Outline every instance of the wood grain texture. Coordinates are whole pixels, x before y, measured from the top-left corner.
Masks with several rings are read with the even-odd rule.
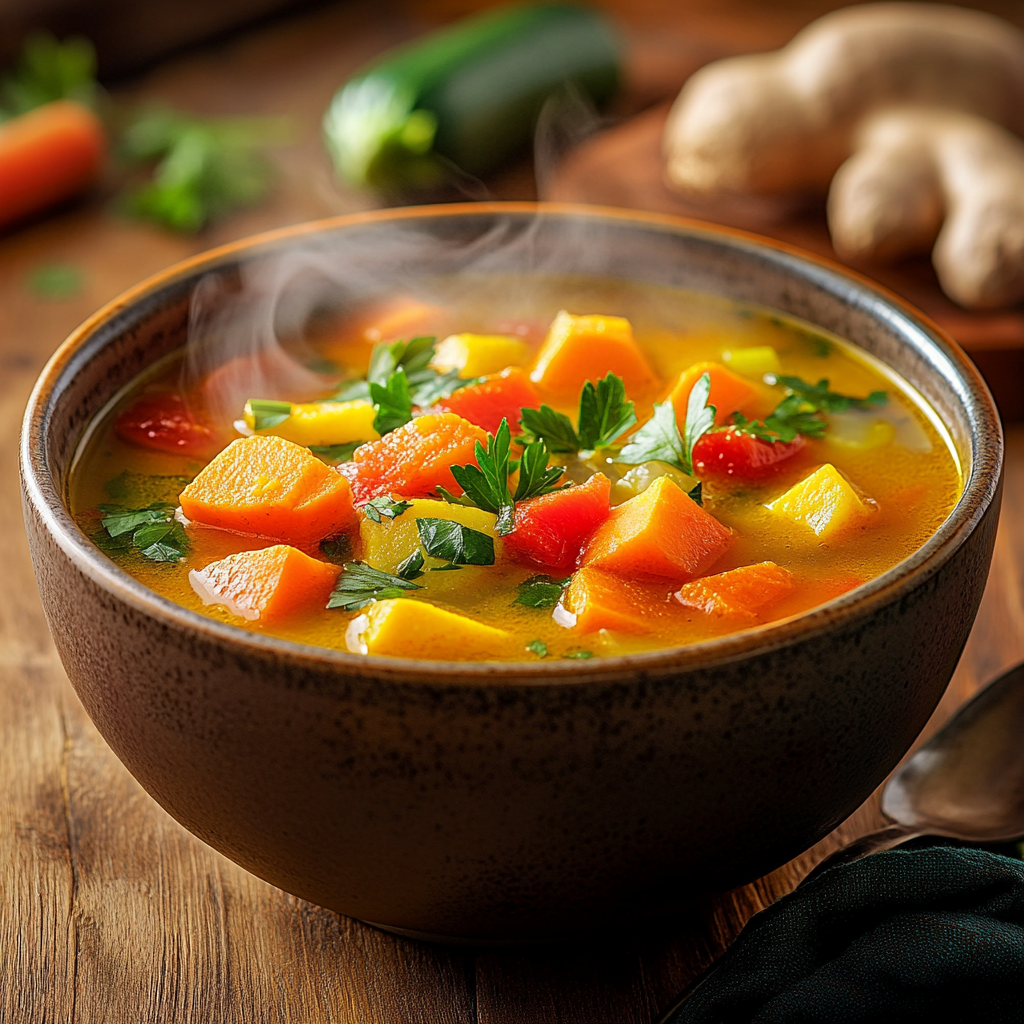
[[[751,915],[792,889],[809,867],[841,842],[873,828],[880,819],[874,797],[819,846],[764,879],[642,932],[596,936],[587,944],[523,950],[464,950],[396,938],[296,899],[246,873],[185,832],[145,795],[100,739],[68,685],[53,650],[36,594],[20,520],[15,445],[21,414],[35,375],[61,339],[93,310],[131,284],[192,252],[272,226],[372,206],[373,199],[335,184],[319,141],[318,118],[338,80],[384,46],[477,5],[468,0],[383,6],[365,2],[336,6],[167,65],[120,94],[138,100],[155,98],[210,113],[287,112],[298,126],[296,143],[275,155],[280,181],[267,204],[224,221],[199,238],[177,237],[111,213],[109,187],[73,208],[0,239],[0,562],[6,578],[0,592],[0,1023],[5,1024],[136,1022],[310,1022],[537,1024],[653,1021],[730,943]],[[720,53],[778,45],[828,5],[803,0],[772,11],[748,2],[676,4],[647,0],[630,5],[608,0],[628,21],[632,48],[630,86],[622,110],[638,109],[670,94],[693,67]],[[1024,428],[1010,433],[1006,497],[993,570],[978,621],[956,675],[926,734],[985,681],[1024,656],[1024,521],[1014,513],[1024,499]],[[33,269],[51,262],[69,262],[84,272],[81,293],[60,303],[35,297],[26,285]],[[501,199],[533,196],[531,168],[523,164],[487,183]]]

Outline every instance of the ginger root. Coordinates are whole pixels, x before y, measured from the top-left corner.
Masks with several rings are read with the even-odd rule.
[[[933,260],[944,291],[963,306],[984,308],[1016,302],[1024,293],[1024,34],[991,15],[951,7],[910,3],[865,5],[834,12],[813,23],[778,52],[719,60],[697,72],[683,89],[670,114],[664,138],[668,183],[691,196],[737,193],[775,194],[829,189],[828,223],[836,250],[844,259],[890,259],[933,246]]]

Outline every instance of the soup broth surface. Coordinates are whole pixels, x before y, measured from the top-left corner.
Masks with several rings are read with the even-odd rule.
[[[903,379],[850,343],[778,314],[684,291],[589,279],[511,277],[433,282],[426,298],[398,299],[320,321],[303,340],[303,359],[325,375],[320,396],[240,395],[234,418],[240,419],[246,398],[306,400],[334,395],[339,379],[366,374],[374,344],[427,333],[441,339],[458,332],[506,336],[525,343],[527,374],[558,311],[626,318],[657,380],[626,395],[635,404],[636,424],[609,449],[582,455],[551,453],[550,464],[567,466],[565,481],[583,484],[598,471],[611,480],[611,504],[616,507],[638,495],[637,472],[615,454],[651,417],[656,403],[664,402],[681,375],[696,363],[721,363],[754,386],[751,417],[764,421],[788,392],[783,385],[766,383],[757,360],[744,364],[743,351],[778,360],[774,378],[797,378],[812,385],[827,379],[830,392],[860,398],[884,390],[884,404],[817,413],[826,428],[802,439],[800,451],[760,480],[702,477],[702,508],[732,533],[728,549],[698,576],[711,577],[767,561],[788,572],[796,586],[753,614],[721,613],[681,603],[676,595],[688,580],[620,570],[616,578],[647,621],[648,627],[580,629],[562,603],[532,607],[517,601],[525,582],[543,574],[566,586],[574,571],[500,555],[493,565],[468,565],[446,572],[432,559],[400,601],[424,601],[507,633],[510,643],[483,655],[487,661],[598,657],[691,644],[792,616],[828,601],[899,564],[934,534],[961,494],[961,470],[939,418]],[[359,648],[350,624],[368,610],[311,607],[277,622],[241,618],[224,604],[205,604],[188,575],[232,554],[270,547],[282,539],[240,534],[195,523],[187,524],[188,549],[181,561],[153,561],[102,526],[112,507],[143,508],[160,500],[177,506],[181,491],[238,432],[229,421],[214,422],[204,402],[204,380],[186,380],[180,356],[152,368],[123,393],[89,432],[70,477],[68,501],[76,521],[123,569],[158,594],[212,619],[297,642],[342,650]],[[841,534],[826,536],[768,507],[824,465],[836,468],[871,512]],[[116,422],[143,400],[177,395],[211,427],[211,450],[203,455],[156,450],[116,429]],[[364,528],[326,544],[294,545],[319,560],[349,563],[367,558]],[[576,421],[579,393],[554,393],[537,382],[541,401]],[[648,462],[650,480],[668,472],[673,485],[688,490],[696,477]],[[455,641],[430,648],[431,656],[467,657]],[[586,373],[595,383],[606,371],[597,364]],[[402,513],[391,522],[385,516],[380,529],[395,529]]]

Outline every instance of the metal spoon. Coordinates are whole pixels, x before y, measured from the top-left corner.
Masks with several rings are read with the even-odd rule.
[[[893,824],[856,840],[819,864],[804,881],[834,864],[852,862],[874,852],[890,849],[918,836],[932,835],[974,842],[999,842],[1024,836],[1024,662],[1000,676],[959,709],[949,721],[892,776],[882,792],[881,810]]]

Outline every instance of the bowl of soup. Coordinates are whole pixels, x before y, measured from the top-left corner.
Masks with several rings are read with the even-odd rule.
[[[619,211],[524,204],[480,204],[377,212],[289,228],[217,249],[158,274],[102,309],[67,339],[43,372],[26,412],[21,463],[28,537],[47,618],[68,676],[106,741],[150,794],[191,832],[254,873],[303,898],[402,934],[455,941],[534,941],[662,915],[772,870],[823,837],[865,800],[911,745],[948,683],[977,611],[992,555],[1001,486],[1002,432],[988,389],[962,351],[921,315],[868,281],[781,244],[680,219]]]

